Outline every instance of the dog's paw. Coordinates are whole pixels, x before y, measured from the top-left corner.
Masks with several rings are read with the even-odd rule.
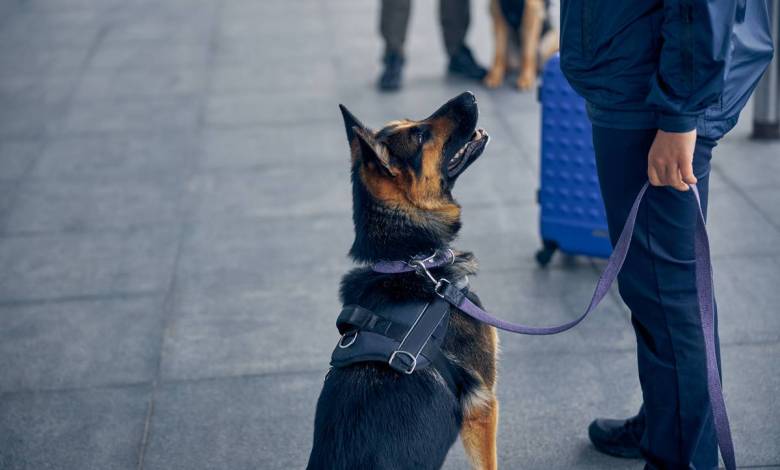
[[[526,91],[531,89],[535,86],[536,78],[535,74],[531,73],[523,73],[518,76],[516,83],[516,87],[521,91]]]
[[[504,80],[504,71],[496,68],[492,68],[488,73],[483,80],[484,85],[489,88],[494,89],[502,85]]]

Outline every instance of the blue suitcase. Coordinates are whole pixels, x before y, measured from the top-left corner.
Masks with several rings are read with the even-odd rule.
[[[572,89],[561,72],[559,59],[556,55],[548,61],[543,71],[539,97],[542,106],[540,186],[538,193],[538,201],[540,205],[540,231],[544,247],[536,253],[536,261],[542,266],[547,265],[556,249],[568,254],[579,254],[597,257],[608,257],[611,251],[604,208],[598,183],[590,124],[586,113],[584,100]]]

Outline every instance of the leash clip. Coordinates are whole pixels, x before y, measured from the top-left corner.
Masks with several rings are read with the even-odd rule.
[[[439,282],[430,272],[425,264],[425,262],[433,258],[433,256],[422,260],[413,260],[408,263],[415,271],[419,276],[426,276],[435,286]]]

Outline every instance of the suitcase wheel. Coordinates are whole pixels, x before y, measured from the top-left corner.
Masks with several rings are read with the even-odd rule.
[[[535,258],[540,267],[546,267],[551,260],[553,255],[558,247],[557,242],[550,240],[543,240],[543,247],[536,252]]]

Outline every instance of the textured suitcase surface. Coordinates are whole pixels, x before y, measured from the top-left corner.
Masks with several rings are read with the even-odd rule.
[[[586,113],[584,100],[571,88],[561,72],[558,57],[552,57],[545,66],[539,97],[542,105],[541,186],[538,195],[540,206],[540,229],[545,248],[536,257],[541,264],[546,264],[555,249],[571,254],[580,254],[607,258],[611,252],[605,215],[597,177],[590,124]]]

